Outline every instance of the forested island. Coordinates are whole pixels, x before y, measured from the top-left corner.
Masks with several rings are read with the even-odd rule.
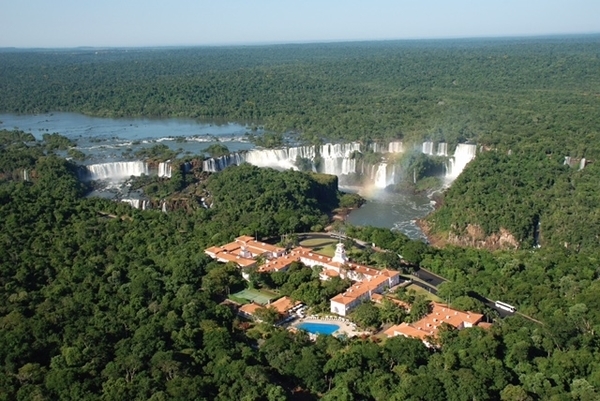
[[[142,177],[132,182],[162,197],[177,194],[178,199],[199,205],[168,210],[136,210],[126,204],[85,196],[93,188],[81,179],[75,159],[58,156],[73,146],[66,137],[48,134],[39,140],[22,131],[0,131],[0,367],[0,400],[56,399],[355,400],[594,400],[600,398],[599,275],[598,157],[600,153],[600,36],[562,38],[326,44],[215,48],[0,51],[0,110],[9,113],[73,111],[102,116],[178,116],[248,122],[276,134],[257,140],[263,145],[290,134],[300,143],[322,143],[324,139],[344,141],[445,141],[451,146],[470,141],[481,151],[443,195],[440,208],[423,222],[438,248],[387,229],[342,225],[345,235],[377,246],[354,250],[353,257],[376,269],[386,267],[408,275],[423,267],[446,278],[436,294],[455,308],[482,313],[494,323],[490,328],[444,329],[433,349],[414,339],[376,335],[386,325],[417,319],[429,307],[424,295],[400,290],[393,295],[414,307],[408,315],[366,302],[353,318],[375,334],[351,339],[320,335],[314,342],[303,332],[293,332],[265,323],[251,323],[236,315],[227,294],[251,286],[288,295],[320,313],[328,298],[349,285],[341,280],[319,282],[311,269],[301,267],[244,280],[235,265],[213,262],[202,250],[248,234],[287,245],[281,235],[325,229],[335,209],[361,201],[338,192],[336,177],[306,172],[262,169],[244,164],[211,174],[186,171],[179,162],[169,180]],[[480,299],[500,299],[515,305],[521,313],[502,319]],[[565,163],[568,157],[585,163]]]

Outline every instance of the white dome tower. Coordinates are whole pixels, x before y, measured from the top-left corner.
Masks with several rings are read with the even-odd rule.
[[[344,244],[340,242],[336,246],[336,248],[334,256],[332,259],[333,262],[338,262],[342,264],[344,264],[348,262],[348,258],[345,251]]]

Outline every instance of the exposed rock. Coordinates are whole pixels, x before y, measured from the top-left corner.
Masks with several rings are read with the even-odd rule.
[[[473,247],[479,249],[497,250],[502,249],[517,249],[521,244],[517,241],[513,234],[504,228],[500,228],[499,232],[490,234],[486,236],[482,228],[475,224],[469,224],[466,229],[464,234],[460,235],[450,232],[442,234],[438,233],[433,233],[430,224],[424,220],[419,220],[418,223],[423,232],[425,233],[431,245],[441,248],[448,244],[465,247]]]

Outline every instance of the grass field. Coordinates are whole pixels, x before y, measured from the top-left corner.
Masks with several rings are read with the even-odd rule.
[[[318,253],[326,256],[333,257],[338,240],[331,238],[315,238],[313,239],[308,239],[300,242],[300,245],[304,247],[311,248]]]
[[[443,301],[439,297],[420,287],[414,284],[410,285],[406,287],[407,290],[412,289],[418,294],[421,294],[427,297],[427,299],[431,300],[432,301],[439,302]]]
[[[272,299],[277,297],[277,294],[273,293],[269,291],[252,289],[245,289],[241,291],[233,294],[231,294],[230,298],[235,301],[242,300],[252,301],[259,304],[264,305],[268,303]]]
[[[308,239],[300,242],[301,246],[310,248],[317,247],[324,247],[328,245],[335,245],[337,242],[337,240],[332,238],[315,238],[311,239]]]

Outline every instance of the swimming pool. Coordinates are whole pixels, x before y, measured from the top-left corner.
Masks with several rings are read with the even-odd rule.
[[[296,327],[306,331],[313,334],[321,334],[330,335],[336,331],[341,327],[335,324],[315,323],[311,323],[305,322],[297,325]]]

